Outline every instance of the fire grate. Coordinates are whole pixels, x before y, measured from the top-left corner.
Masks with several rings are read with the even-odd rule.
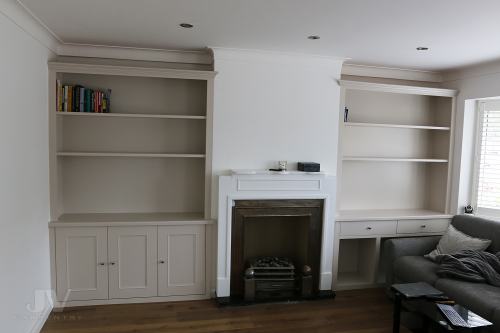
[[[307,266],[304,267],[302,276],[298,278],[295,271],[295,266],[290,259],[283,257],[274,257],[270,256],[257,258],[250,263],[245,273],[245,300],[248,301],[272,299],[295,298],[300,292],[305,297],[310,296],[312,286],[310,272],[310,268]]]

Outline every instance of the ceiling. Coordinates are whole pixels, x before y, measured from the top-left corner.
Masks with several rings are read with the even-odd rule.
[[[500,1],[495,0],[258,0],[18,0],[27,8],[61,40],[65,43],[73,43],[167,49],[201,49],[207,46],[267,50],[328,55],[350,58],[350,63],[428,70],[444,70],[494,60],[500,57]],[[195,25],[193,29],[181,29],[178,24],[185,22]],[[417,46],[428,46],[430,51],[416,51]],[[319,35],[322,39],[316,40],[306,39],[310,35]]]

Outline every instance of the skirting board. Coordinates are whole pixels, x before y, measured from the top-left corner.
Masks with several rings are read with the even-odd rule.
[[[80,301],[56,302],[54,305],[54,309],[55,311],[64,309],[65,307],[84,306],[102,305],[119,304],[151,303],[166,302],[184,301],[205,300],[210,299],[209,295],[202,294],[204,295],[170,296],[160,297],[131,298],[121,299],[92,300]]]
[[[43,312],[41,312],[39,316],[30,331],[30,333],[40,333],[45,323],[49,317],[53,309],[52,305],[46,307]]]

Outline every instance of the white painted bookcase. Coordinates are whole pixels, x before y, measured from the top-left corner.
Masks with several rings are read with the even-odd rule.
[[[450,220],[449,202],[455,104],[456,90],[341,80],[341,106],[340,115],[336,233],[334,265],[334,289],[352,289],[376,286],[384,282],[383,244],[386,239],[397,237],[439,235],[445,231]],[[348,108],[348,119],[344,122],[344,107]]]
[[[51,219],[50,226],[52,261],[52,284],[57,293],[58,306],[176,300],[208,298],[210,294],[211,246],[210,193],[213,80],[216,73],[210,70],[174,69],[143,62],[131,62],[127,65],[108,64],[103,61],[94,63],[63,60],[49,63],[49,110]],[[56,79],[64,85],[80,85],[95,89],[111,89],[111,113],[84,113],[56,112]]]

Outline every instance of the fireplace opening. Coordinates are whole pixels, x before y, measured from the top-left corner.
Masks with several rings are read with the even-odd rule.
[[[243,298],[248,301],[261,301],[277,299],[309,298],[317,295],[319,287],[319,272],[320,266],[323,204],[323,200],[237,200],[233,206],[231,260],[231,298]]]

